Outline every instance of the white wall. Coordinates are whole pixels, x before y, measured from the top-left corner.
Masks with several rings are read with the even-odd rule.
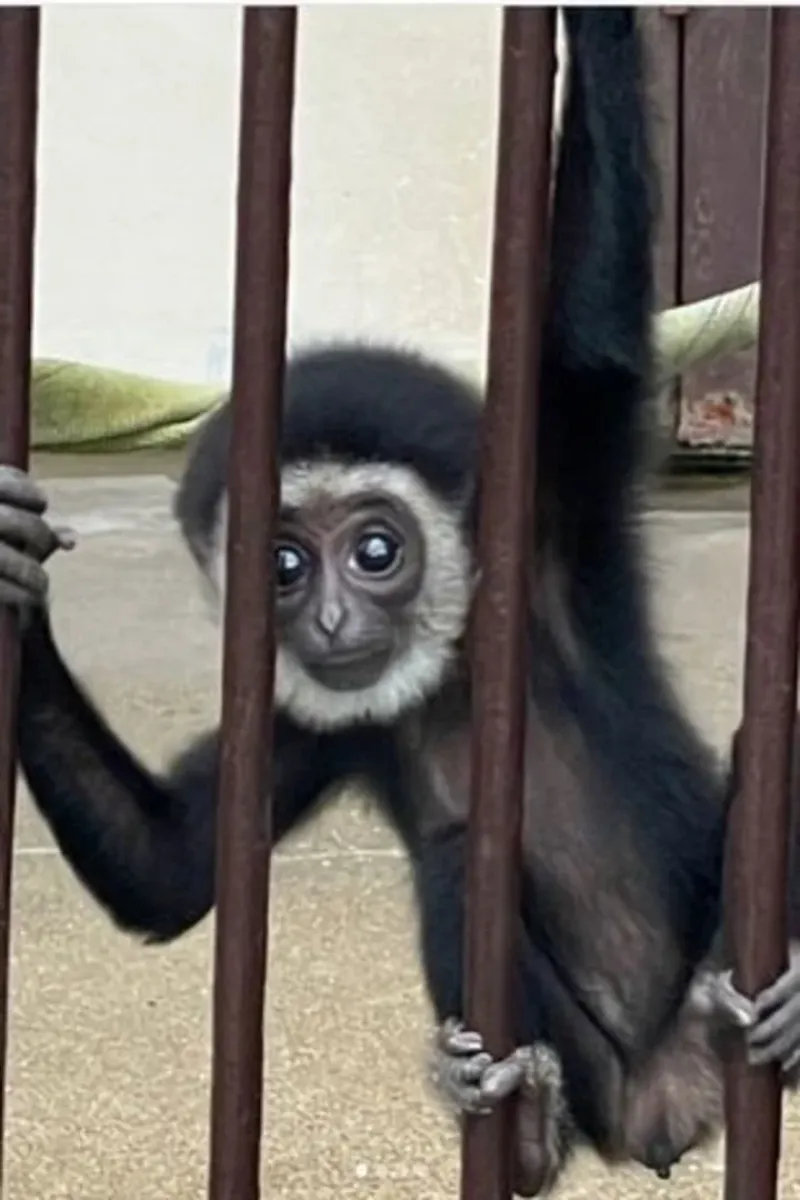
[[[234,6],[72,6],[44,8],[35,354],[69,357],[186,379],[226,379],[229,361],[240,14]],[[300,18],[291,291],[291,333],[296,341],[334,333],[372,334],[421,345],[470,370],[481,361],[484,349],[499,54],[499,8],[484,6],[403,6],[304,7]]]

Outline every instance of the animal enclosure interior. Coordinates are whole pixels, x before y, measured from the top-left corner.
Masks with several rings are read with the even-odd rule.
[[[485,403],[440,368],[392,350],[339,347],[286,361],[297,9],[251,6],[243,11],[232,394],[202,428],[174,501],[163,480],[57,481],[51,490],[69,519],[45,524],[43,495],[28,475],[40,9],[0,9],[0,754],[0,1038],[4,1196],[208,1196],[213,1200],[348,1194],[495,1200],[542,1191],[584,1141],[607,1161],[609,1192],[724,1186],[729,1200],[769,1200],[775,1194],[784,1089],[798,1047],[778,1048],[754,1069],[741,1036],[720,1054],[710,1019],[744,1010],[757,1034],[776,1015],[795,1034],[790,788],[797,687],[799,567],[800,323],[800,11],[772,11],[757,395],[748,552],[745,514],[654,509],[642,516],[645,535],[666,558],[654,575],[655,632],[638,547],[628,540],[626,497],[642,456],[633,434],[651,383],[652,241],[637,29],[631,10],[563,10],[573,70],[558,153],[552,144],[555,9],[504,9]],[[105,690],[141,687],[142,759],[221,700],[220,744],[200,741],[163,779],[141,766],[75,683],[55,643],[63,641],[105,668]],[[220,658],[168,548],[172,520],[224,607]],[[575,928],[634,974],[649,936],[664,952],[651,988],[606,994]],[[431,996],[438,1026],[432,1063],[466,1113],[459,1174],[454,1127],[422,1092]],[[322,792],[355,776],[375,785],[379,811],[359,812],[364,796],[347,793],[346,834],[330,812],[303,826]],[[463,1098],[480,1079],[452,1060],[476,1058],[475,1044],[509,1092],[476,1116]],[[645,813],[618,805],[619,846],[584,807],[632,791],[653,802]],[[724,754],[743,713],[725,809],[706,739]],[[680,1162],[723,1113],[726,1157]],[[678,702],[650,640],[653,632],[685,657]],[[691,600],[700,587],[730,615],[711,636]],[[111,1057],[88,1033],[107,1004],[119,1009]],[[567,1194],[606,1188],[593,1161],[558,1183]],[[337,655],[339,628],[362,620],[368,652]],[[43,1046],[61,1080],[40,1104],[35,1061]],[[317,616],[310,633],[296,616],[306,586]],[[64,1099],[76,1071],[86,1092],[76,1114]],[[75,876],[107,913],[79,909]],[[18,754],[27,796],[15,823]],[[345,545],[359,504],[370,518]],[[40,919],[54,962],[33,940]],[[722,983],[721,932],[733,983]],[[778,978],[782,998],[758,1008]],[[157,665],[173,682],[145,682]],[[704,1110],[707,1066],[714,1119]],[[57,957],[68,943],[74,976]]]

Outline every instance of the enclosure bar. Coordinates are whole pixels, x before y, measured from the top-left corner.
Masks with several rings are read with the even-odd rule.
[[[495,203],[488,363],[478,547],[480,570],[472,634],[473,702],[472,797],[467,884],[466,1015],[469,1025],[481,1031],[492,1054],[504,1055],[512,1049],[511,960],[518,905],[518,867],[523,773],[526,668],[526,569],[531,563],[536,414],[544,294],[552,129],[555,18],[553,8],[505,8],[503,15],[498,158]],[[507,1106],[495,1116],[466,1122],[462,1161],[461,1200],[506,1200],[510,1195]]]
[[[737,986],[750,996],[774,980],[787,964],[787,890],[792,738],[796,707],[800,565],[800,241],[800,8],[771,9],[770,69],[762,256],[762,295],[755,413],[743,730],[739,754],[740,790],[731,815],[726,899]],[[774,1200],[780,1147],[781,1094],[775,1070],[747,1070],[741,1045],[730,1068],[726,1100],[727,1116],[726,1200]]]
[[[31,340],[35,203],[38,72],[40,11],[33,7],[0,7],[0,230],[0,462],[26,468],[29,448],[29,385],[31,365]],[[16,616],[8,611],[0,612],[0,1190],[4,1172],[3,1139],[5,1108],[5,1075],[8,1015],[10,915],[16,770],[16,726],[19,640]]]
[[[225,615],[219,817],[217,835],[217,900],[211,1136],[209,1195],[212,1200],[258,1200],[264,1064],[263,1017],[266,976],[272,780],[272,705],[274,662],[274,598],[272,560],[279,496],[278,458],[285,356],[296,8],[254,7],[244,10],[239,161],[231,443],[229,465],[228,559]]]

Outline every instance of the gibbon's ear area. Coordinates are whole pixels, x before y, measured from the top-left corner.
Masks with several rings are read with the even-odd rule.
[[[184,540],[194,560],[204,575],[208,574],[211,562],[218,547],[218,531],[223,519],[222,504],[225,495],[230,437],[230,404],[225,399],[219,407],[213,411],[195,435],[188,449],[186,463],[173,502],[173,512]]]

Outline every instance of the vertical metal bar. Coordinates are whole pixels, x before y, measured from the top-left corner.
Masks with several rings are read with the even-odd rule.
[[[800,8],[771,9],[770,77],[762,255],[763,268],[751,508],[750,562],[740,792],[732,811],[726,888],[737,985],[750,996],[768,984],[785,967],[787,946],[787,849],[789,841],[791,740],[796,707],[800,562],[800,220]],[[775,1200],[780,1142],[781,1095],[775,1070],[748,1070],[741,1052],[731,1066],[727,1092],[726,1200]]]
[[[511,961],[518,900],[518,866],[523,774],[526,676],[525,567],[530,564],[537,391],[545,284],[553,105],[555,12],[545,8],[505,8],[503,18],[501,88],[484,447],[478,551],[481,566],[472,643],[473,685],[472,799],[467,902],[467,1020],[482,1032],[492,1053],[503,1056],[512,1049]],[[510,1197],[508,1115],[507,1111],[466,1124],[462,1164],[462,1200],[505,1200]]]
[[[29,432],[29,395],[35,201],[38,73],[40,12],[38,8],[0,8],[0,239],[0,463],[27,467]],[[17,685],[18,677],[18,630],[15,616],[7,611],[0,613],[0,1184],[2,1188],[9,975],[10,905],[15,798]]]
[[[278,456],[285,356],[296,8],[252,7],[244,12],[238,195],[232,438],[229,468],[228,570],[225,619],[217,879],[217,906],[211,1136],[209,1195],[212,1200],[258,1200],[263,1086],[263,1016],[266,973],[272,778],[272,702],[274,663],[274,602],[272,560],[279,494]]]

